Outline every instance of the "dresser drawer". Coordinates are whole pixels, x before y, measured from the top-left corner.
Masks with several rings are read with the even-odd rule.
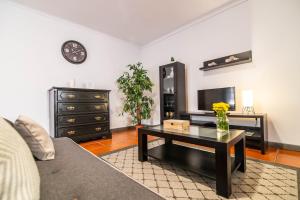
[[[74,127],[60,128],[58,130],[58,137],[74,137],[87,135],[96,134],[103,134],[108,132],[109,131],[109,127],[108,124],[97,124],[93,125],[75,126]]]
[[[72,114],[89,113],[104,112],[108,112],[108,103],[58,103],[58,114]]]
[[[108,102],[108,93],[106,92],[93,92],[69,91],[61,91],[59,90],[57,95],[58,101],[69,102]]]
[[[109,121],[109,118],[108,114],[104,114],[98,113],[100,114],[96,114],[78,115],[58,116],[58,125],[59,127],[66,126],[71,126],[83,124],[92,124],[96,123],[107,122]]]

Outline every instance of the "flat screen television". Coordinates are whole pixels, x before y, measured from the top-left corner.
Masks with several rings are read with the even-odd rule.
[[[208,89],[202,90],[198,90],[198,110],[212,111],[212,105],[213,103],[222,102],[228,103],[230,106],[230,111],[234,111],[236,109],[235,100],[235,87],[228,87],[224,88]]]

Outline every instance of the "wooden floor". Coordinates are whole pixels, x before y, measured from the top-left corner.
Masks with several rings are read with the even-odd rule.
[[[127,130],[129,131],[116,132],[112,134],[112,139],[108,139],[96,140],[83,143],[79,144],[87,150],[95,154],[96,155],[100,155],[134,145],[137,145],[138,142],[137,137],[135,130]],[[260,151],[252,149],[247,148],[246,151],[247,157],[253,158],[266,161],[287,165],[300,168],[300,152],[294,151],[283,150],[281,149],[269,148],[268,152],[264,155],[260,154]],[[154,140],[155,137],[148,136],[148,140]]]

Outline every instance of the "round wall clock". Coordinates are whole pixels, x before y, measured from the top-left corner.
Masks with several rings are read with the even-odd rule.
[[[87,52],[85,48],[82,44],[78,42],[73,40],[69,40],[69,41],[64,42],[61,49],[63,57],[68,61],[71,63],[76,64],[80,64],[84,62],[86,60],[87,56]]]

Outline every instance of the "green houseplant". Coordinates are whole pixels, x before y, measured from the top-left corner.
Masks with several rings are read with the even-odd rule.
[[[129,68],[129,72],[124,72],[117,80],[119,90],[123,93],[125,98],[121,114],[127,113],[131,116],[133,124],[141,125],[141,119],[149,119],[151,116],[151,110],[153,103],[153,99],[149,96],[146,95],[146,92],[152,92],[152,88],[154,84],[152,82],[148,76],[147,70],[143,69],[143,65],[140,62],[136,64],[129,64],[127,67]]]

